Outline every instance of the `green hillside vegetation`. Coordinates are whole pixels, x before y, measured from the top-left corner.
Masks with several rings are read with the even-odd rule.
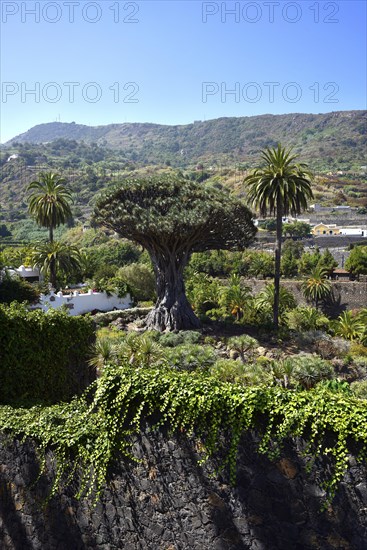
[[[12,139],[8,144],[23,143],[43,143],[63,138],[106,146],[121,151],[128,159],[151,164],[162,164],[169,162],[178,167],[182,167],[199,160],[227,162],[242,162],[252,164],[261,148],[275,146],[280,139],[285,146],[295,145],[295,152],[300,154],[306,163],[315,162],[314,168],[319,170],[339,167],[341,169],[353,168],[358,169],[364,158],[367,131],[366,124],[366,111],[346,111],[321,114],[306,114],[264,115],[249,117],[232,117],[196,122],[192,124],[171,126],[146,123],[129,123],[95,127],[84,126],[73,123],[54,123],[38,125],[27,132]]]
[[[94,206],[96,194],[122,179],[174,173],[189,179],[228,186],[239,193],[243,194],[243,180],[248,170],[255,166],[257,153],[262,147],[275,145],[279,139],[286,145],[290,144],[315,173],[313,188],[315,201],[330,205],[346,204],[363,208],[367,206],[367,189],[365,152],[367,136],[366,111],[350,111],[315,115],[267,115],[238,118],[224,118],[180,126],[166,126],[155,124],[116,124],[98,127],[61,123],[41,124],[0,147],[0,222],[4,223],[8,241],[32,240],[34,227],[28,232],[24,230],[24,221],[27,217],[27,185],[42,171],[58,172],[66,179],[73,193],[73,219],[68,223],[88,221]]]

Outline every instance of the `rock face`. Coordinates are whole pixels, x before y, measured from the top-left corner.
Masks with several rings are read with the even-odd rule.
[[[188,550],[286,550],[323,549],[364,550],[367,546],[367,498],[366,469],[351,459],[349,471],[332,504],[326,512],[319,512],[323,493],[319,486],[326,463],[313,475],[304,473],[304,464],[294,452],[295,443],[290,442],[285,454],[276,464],[256,454],[254,439],[250,433],[241,442],[237,483],[235,487],[230,487],[226,475],[211,477],[216,465],[212,460],[203,468],[197,465],[197,446],[183,437],[175,438],[161,432],[157,433],[146,430],[134,445],[134,453],[141,461],[137,463],[117,463],[100,501],[94,506],[91,500],[78,501],[72,496],[77,487],[77,482],[45,503],[45,499],[50,487],[50,479],[43,476],[37,481],[38,468],[34,448],[31,442],[23,444],[2,437],[0,455],[0,549],[5,550],[72,550],[92,549],[105,550]]]

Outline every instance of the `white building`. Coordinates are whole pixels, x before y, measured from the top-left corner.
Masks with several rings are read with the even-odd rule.
[[[79,291],[75,291],[71,294],[64,294],[60,291],[55,294],[52,290],[49,295],[41,294],[40,299],[38,304],[32,307],[32,309],[41,309],[46,312],[50,309],[58,309],[64,306],[68,311],[70,315],[74,316],[83,314],[97,310],[103,312],[126,309],[132,307],[132,302],[130,294],[126,294],[123,298],[119,298],[116,294],[109,295],[105,292],[96,292],[90,290],[86,293],[79,293]]]
[[[367,237],[367,227],[354,227],[348,226],[350,227],[341,227],[340,230],[340,235],[350,236],[354,236]]]
[[[39,270],[38,268],[24,267],[26,266],[22,265],[18,268],[14,268],[16,269],[10,268],[5,270],[12,276],[16,275],[21,277],[27,281],[30,282],[41,282],[43,279],[42,275]]]

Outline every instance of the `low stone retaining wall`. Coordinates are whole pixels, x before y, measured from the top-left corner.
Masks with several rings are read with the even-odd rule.
[[[346,309],[357,309],[367,307],[367,282],[347,281],[331,281],[334,297],[334,305],[335,315]],[[306,301],[301,290],[301,281],[291,280],[282,280],[281,284],[291,291],[299,304],[306,304]],[[248,285],[252,290],[254,294],[260,291],[267,283],[271,283],[271,280],[267,281],[254,279],[244,279],[244,284]]]
[[[211,476],[217,465],[210,461],[204,468],[198,466],[195,444],[182,436],[175,438],[162,432],[150,432],[146,430],[134,444],[134,452],[140,463],[117,463],[107,487],[96,506],[89,500],[76,501],[68,487],[45,504],[45,499],[50,487],[50,480],[43,476],[37,481],[38,466],[32,443],[21,444],[2,437],[0,452],[0,549],[5,550],[141,550],[301,550],[322,549],[365,550],[367,539],[367,499],[366,468],[350,460],[350,468],[333,502],[325,512],[320,512],[323,493],[318,485],[329,465],[320,464],[316,474],[305,474],[303,462],[295,454],[295,443],[290,442],[284,457],[275,464],[255,452],[255,437],[249,433],[243,437],[240,451],[237,483],[235,487],[230,487],[227,476]]]

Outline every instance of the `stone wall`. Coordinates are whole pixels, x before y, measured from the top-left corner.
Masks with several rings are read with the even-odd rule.
[[[347,281],[332,281],[331,283],[334,296],[332,307],[330,307],[328,311],[332,314],[338,315],[344,310],[354,309],[367,307],[367,282]],[[306,303],[301,290],[301,281],[291,280],[282,280],[281,284],[290,290],[294,295],[297,301],[297,303],[305,305]],[[266,284],[272,282],[271,280],[268,281],[252,279],[244,280],[244,284],[249,286],[254,294],[258,293]]]
[[[235,487],[230,486],[225,472],[219,476],[212,475],[217,465],[210,461],[204,468],[197,465],[196,444],[179,435],[178,439],[162,432],[145,431],[134,445],[134,452],[141,462],[122,462],[116,465],[100,501],[94,506],[90,500],[76,501],[69,487],[45,503],[45,498],[50,487],[50,479],[43,476],[37,481],[38,468],[33,446],[29,443],[23,444],[2,438],[0,452],[0,549],[5,550],[118,550],[141,550],[295,550],[322,549],[365,550],[367,541],[367,499],[366,468],[350,460],[350,468],[331,506],[325,512],[320,512],[323,492],[318,485],[330,465],[320,463],[316,474],[305,474],[303,461],[295,454],[295,443],[290,442],[282,459],[275,464],[255,452],[255,435],[247,434],[241,442],[237,483]],[[71,489],[78,489],[76,481]]]

